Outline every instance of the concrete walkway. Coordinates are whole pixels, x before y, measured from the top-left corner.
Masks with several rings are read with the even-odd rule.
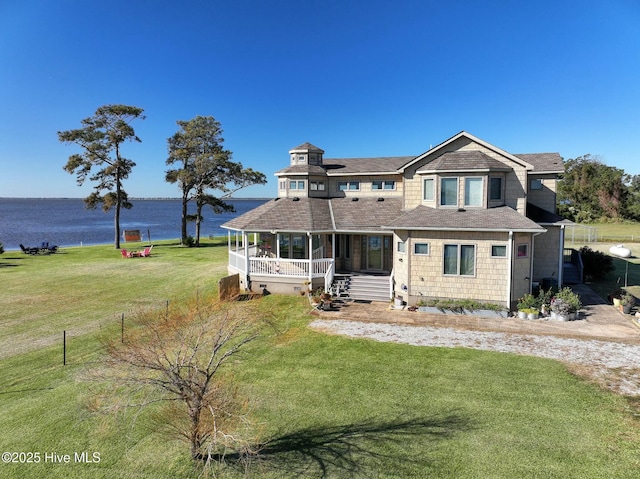
[[[625,315],[604,301],[586,285],[576,285],[571,288],[581,297],[584,306],[580,320],[562,322],[545,319],[533,320],[523,320],[516,318],[488,318],[466,315],[429,314],[405,310],[392,309],[388,303],[366,303],[354,302],[338,304],[336,310],[324,312],[314,311],[313,314],[325,319],[339,319],[370,322],[406,324],[420,326],[444,327],[467,330],[489,331],[522,334],[541,335],[610,341],[634,344],[640,344],[640,324],[634,315]]]

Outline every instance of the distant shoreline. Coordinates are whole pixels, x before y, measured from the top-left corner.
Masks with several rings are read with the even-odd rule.
[[[0,197],[0,199],[34,200],[83,200],[83,197]],[[128,201],[143,201],[147,200],[162,201],[179,201],[182,199],[178,197],[131,197]],[[267,201],[273,199],[273,197],[229,197],[222,200],[245,201]]]

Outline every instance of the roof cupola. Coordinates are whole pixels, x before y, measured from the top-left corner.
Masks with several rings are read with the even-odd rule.
[[[308,142],[303,144],[290,150],[290,165],[313,165],[322,166],[322,159],[324,151]]]

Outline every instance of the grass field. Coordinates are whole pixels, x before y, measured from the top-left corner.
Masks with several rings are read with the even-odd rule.
[[[307,329],[309,307],[306,298],[271,295],[258,301],[263,314],[276,317],[277,330],[268,330],[234,366],[234,375],[252,400],[251,417],[262,451],[247,473],[248,477],[293,477],[574,478],[634,478],[640,468],[640,423],[626,399],[595,387],[568,373],[564,365],[550,360],[463,349],[425,348],[324,335]],[[88,373],[101,363],[100,335],[119,334],[122,312],[126,320],[140,308],[157,308],[198,295],[201,301],[216,294],[217,280],[226,272],[226,247],[212,240],[202,248],[187,249],[168,243],[156,245],[150,258],[124,259],[109,246],[64,249],[60,254],[34,257],[12,252],[0,256],[0,452],[39,453],[39,463],[0,463],[0,478],[197,478],[186,445],[158,434],[150,409],[114,416],[100,412],[97,391],[101,386],[88,381]],[[243,477],[245,471],[231,463],[220,472],[220,477]],[[68,365],[62,366],[62,330],[68,330]],[[84,453],[92,460],[98,452],[100,462],[79,462],[74,455]],[[70,464],[57,462],[69,454]]]

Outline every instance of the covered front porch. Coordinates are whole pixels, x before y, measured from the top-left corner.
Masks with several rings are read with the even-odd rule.
[[[332,246],[335,241],[335,233],[287,232],[262,232],[228,231],[229,267],[230,272],[239,273],[246,281],[245,288],[250,289],[263,286],[259,289],[265,289],[270,282],[273,290],[275,285],[294,284],[301,289],[305,283],[314,288],[322,287],[328,292],[334,279],[336,263]]]

